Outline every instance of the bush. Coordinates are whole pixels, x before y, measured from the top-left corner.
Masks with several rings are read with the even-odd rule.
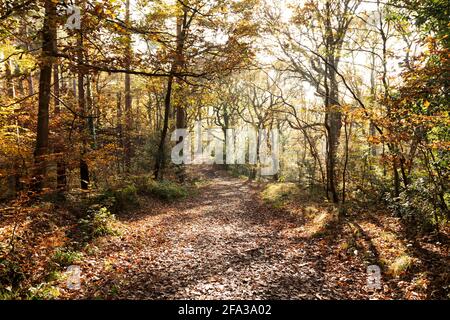
[[[148,190],[149,194],[157,197],[163,200],[170,201],[181,198],[185,198],[188,194],[187,190],[182,186],[176,183],[168,181],[157,182],[153,181]]]
[[[291,200],[294,196],[299,194],[300,191],[297,185],[293,183],[275,183],[267,185],[261,194],[263,200],[277,207],[282,206],[285,202]]]
[[[20,293],[18,290],[14,290],[10,287],[5,287],[4,289],[0,288],[0,300],[20,300]]]
[[[121,211],[127,208],[134,207],[138,206],[137,188],[133,183],[122,188],[116,189],[107,189],[102,193],[94,197],[89,200],[88,207],[101,206],[106,208],[116,213]]]
[[[85,211],[90,209],[89,208],[96,205],[99,205],[107,208],[111,210],[112,210],[116,207],[116,203],[117,201],[114,195],[114,193],[110,188],[102,193],[90,199],[84,209]]]
[[[396,277],[400,276],[404,274],[412,267],[414,263],[414,259],[405,254],[399,257],[389,266],[388,273]]]
[[[21,267],[18,263],[5,258],[0,258],[0,287],[14,287],[18,285],[25,277],[25,275]]]
[[[156,181],[149,179],[144,181],[140,181],[137,192],[142,195],[153,196],[163,200],[170,201],[177,199],[184,198],[188,195],[188,193],[185,187],[179,184],[169,181]]]
[[[29,293],[27,297],[27,299],[32,300],[47,300],[56,299],[60,294],[58,287],[53,286],[47,283],[42,283],[34,287],[29,288]]]
[[[72,251],[67,249],[62,248],[58,248],[55,252],[52,258],[52,261],[61,267],[65,267],[73,264],[80,261],[82,257],[82,253],[76,251]]]
[[[156,181],[148,176],[144,175],[132,177],[127,186],[116,189],[107,189],[102,193],[90,199],[89,200],[86,210],[90,211],[90,208],[101,206],[114,213],[118,213],[129,208],[133,208],[139,206],[139,200],[138,195],[149,196],[153,196],[162,200],[171,201],[182,198],[185,198],[188,194],[186,187],[177,183],[169,181]]]
[[[233,177],[242,179],[253,178],[254,178],[253,173],[254,175],[254,165],[246,164],[242,164],[244,165],[236,165],[228,166],[228,171]]]
[[[80,219],[79,223],[83,232],[87,238],[93,238],[101,236],[110,235],[115,235],[118,233],[114,228],[115,217],[107,208],[95,206],[89,209],[87,217],[83,219]]]
[[[112,194],[115,200],[115,207],[114,205],[115,210],[122,210],[128,207],[133,207],[138,205],[137,190],[137,188],[132,184],[123,188],[113,191]]]
[[[434,191],[429,189],[427,184],[424,179],[420,178],[409,185],[408,188],[400,193],[399,197],[395,198],[388,194],[386,194],[385,198],[388,204],[388,207],[398,216],[406,221],[418,226],[423,232],[431,231],[439,223],[438,218],[445,219],[445,216],[437,206],[433,197]]]

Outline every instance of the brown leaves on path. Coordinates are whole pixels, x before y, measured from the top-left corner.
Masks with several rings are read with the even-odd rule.
[[[230,177],[223,173],[215,175],[210,173],[210,182],[199,189],[199,194],[173,204],[150,203],[139,212],[120,217],[123,227],[121,236],[103,238],[96,245],[97,250],[82,263],[83,274],[81,291],[72,292],[64,290],[61,298],[147,299],[372,299],[387,299],[395,297],[386,285],[378,294],[367,291],[366,286],[367,277],[366,272],[367,263],[356,250],[342,250],[342,243],[322,236],[312,236],[303,230],[307,226],[297,215],[283,209],[275,209],[260,200],[259,193],[261,189],[256,183]]]
[[[131,217],[122,217],[123,229],[121,237],[108,237],[97,243],[98,250],[84,261],[82,267],[83,272],[82,289],[77,292],[64,291],[63,298],[159,299],[319,299],[368,298],[363,288],[366,280],[364,266],[350,263],[345,265],[332,261],[331,266],[339,270],[327,271],[332,250],[323,243],[314,239],[287,237],[283,229],[296,227],[295,221],[282,211],[272,209],[260,201],[258,195],[259,188],[252,183],[222,175],[212,179],[208,185],[201,188],[199,194],[175,204],[159,207],[156,215],[152,205]]]

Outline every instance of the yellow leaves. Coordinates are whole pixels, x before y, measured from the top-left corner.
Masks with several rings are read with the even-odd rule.
[[[368,116],[365,110],[361,108],[358,108],[353,111],[353,120],[363,120],[368,118]]]
[[[355,107],[351,105],[343,105],[340,107],[332,107],[337,109],[332,109],[334,112],[334,110],[339,111],[345,116],[346,121],[362,121],[367,119],[368,117],[367,112],[363,108]]]
[[[345,114],[349,114],[351,112],[352,106],[350,105],[343,105],[340,107],[340,111]],[[332,108],[336,108],[335,112],[336,111],[339,111],[339,106],[335,105],[337,106],[333,106]]]
[[[426,109],[428,109],[430,105],[430,103],[427,99],[423,104]]]
[[[113,27],[116,32],[123,34],[127,34],[127,30],[121,26],[117,24],[116,23]]]
[[[0,57],[3,59],[8,58],[11,62],[19,67],[21,71],[29,70],[34,68],[36,64],[36,58],[32,55],[12,45],[5,42],[0,45]],[[0,65],[0,71],[5,66]]]
[[[228,8],[224,5],[220,6],[220,9],[221,13],[228,13],[229,12]]]

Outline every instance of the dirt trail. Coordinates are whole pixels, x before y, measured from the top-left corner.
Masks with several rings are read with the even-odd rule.
[[[97,251],[86,258],[82,266],[83,274],[83,284],[80,292],[66,293],[67,297],[75,298],[180,299],[334,299],[370,298],[364,289],[366,279],[365,266],[336,260],[333,248],[320,239],[288,236],[284,231],[298,226],[298,221],[288,214],[269,208],[260,201],[257,195],[258,187],[249,182],[222,174],[211,177],[210,183],[200,189],[199,194],[175,204],[162,207],[155,206],[151,203],[139,213],[122,220],[125,230],[121,236],[104,239],[96,245]]]

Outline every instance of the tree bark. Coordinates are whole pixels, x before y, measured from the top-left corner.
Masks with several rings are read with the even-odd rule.
[[[57,167],[56,171],[57,179],[57,191],[61,193],[67,190],[67,186],[66,165],[64,156],[64,146],[62,145],[62,141],[58,140],[55,145],[54,151],[57,155]],[[57,117],[61,112],[60,99],[59,101],[60,95],[60,88],[59,65],[55,63],[53,70],[54,94],[54,104],[55,108],[54,112]]]
[[[37,192],[42,190],[46,174],[46,156],[48,155],[49,139],[49,110],[53,57],[56,50],[56,3],[51,0],[45,0],[45,14],[42,32],[42,50],[40,66],[39,93],[37,133],[34,155],[35,167],[33,177],[33,190]]]
[[[20,179],[18,162],[17,156],[15,155],[12,160],[12,166],[11,171],[8,176],[8,196],[15,197],[17,192]],[[16,98],[16,94],[15,89],[12,72],[11,60],[7,60],[5,64],[6,68],[6,76],[7,94],[9,98],[14,99]],[[17,148],[19,148],[19,142],[17,137],[17,144]],[[17,126],[17,120],[15,120]],[[13,113],[14,115],[14,110]]]
[[[163,126],[161,134],[160,141],[156,157],[154,172],[154,178],[162,181],[163,177],[162,171],[165,164],[165,147],[167,134],[168,130],[170,113],[171,109],[171,99],[174,76],[170,76],[168,79],[167,87],[164,105],[164,117]]]
[[[116,95],[117,104],[116,105],[116,116],[117,120],[116,131],[118,144],[122,149],[123,147],[123,136],[122,115],[122,92],[118,91]],[[120,174],[121,171],[123,166],[123,157],[122,157],[118,154],[117,153],[116,160],[117,158],[118,173]]]
[[[124,140],[125,169],[128,173],[131,165],[132,149],[131,141],[132,119],[132,105],[131,82],[131,77],[129,73],[125,73],[125,80],[124,84],[125,90],[125,131]],[[127,40],[126,50],[125,54],[126,70],[130,70],[131,62],[131,55],[132,51],[131,44],[131,38],[130,34],[127,34]],[[130,23],[130,0],[126,0],[126,11],[125,24],[128,26]]]
[[[328,184],[327,188],[331,195],[332,200],[335,204],[339,202],[339,197],[337,191],[337,174],[336,170],[337,162],[337,152],[339,147],[339,143],[342,124],[342,114],[339,109],[340,105],[339,100],[339,88],[337,80],[337,72],[340,58],[339,57],[346,32],[348,26],[343,25],[338,30],[334,31],[332,24],[332,13],[330,0],[325,3],[325,29],[326,37],[325,41],[326,45],[325,88],[326,89],[325,104],[326,111],[325,124],[328,136],[327,139],[327,178]]]
[[[85,115],[86,111],[86,100],[84,84],[84,71],[79,64],[78,76],[78,112],[80,116],[79,123],[79,131],[81,136],[82,144],[80,154],[80,161],[79,165],[80,177],[80,185],[82,190],[88,190],[90,181],[89,174],[89,168],[87,163],[85,159],[84,159],[86,151],[86,145],[87,145],[85,129],[86,125],[86,119]],[[77,55],[78,61],[80,64],[83,60],[83,35],[81,31],[80,32],[77,40],[78,50]]]
[[[171,68],[171,76],[169,76],[165,100],[163,129],[161,133],[160,142],[156,158],[154,173],[155,179],[162,179],[162,174],[165,164],[165,146],[168,129],[168,125],[171,111],[171,99],[173,88],[174,77],[173,75],[178,72],[183,63],[183,51],[186,34],[187,22],[188,8],[183,5],[183,15],[177,16],[177,37],[176,56]],[[177,106],[176,111],[176,124],[177,128],[181,128],[185,126],[185,111],[181,106]],[[184,171],[182,167],[180,171]],[[179,176],[182,177],[183,173]],[[182,141],[180,137],[180,142]]]

